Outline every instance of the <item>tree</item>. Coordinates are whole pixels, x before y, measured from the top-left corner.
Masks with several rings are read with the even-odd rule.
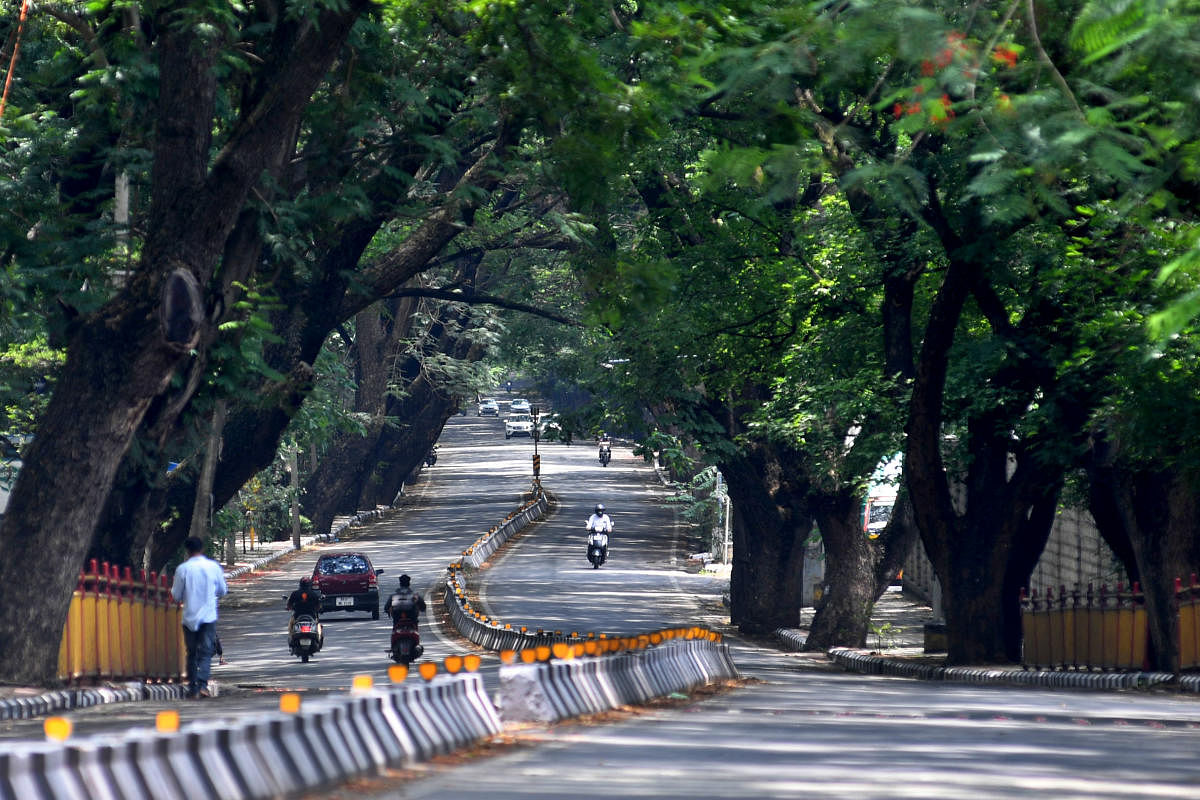
[[[465,11],[435,7],[384,7],[396,16],[360,23],[355,55],[399,55],[399,61],[377,72],[357,72],[355,57],[335,61],[365,3],[282,17],[266,6],[247,9],[200,5],[164,7],[128,29],[147,94],[96,95],[98,108],[119,100],[136,109],[153,105],[158,123],[144,144],[150,161],[137,259],[121,288],[101,311],[81,313],[72,329],[66,367],[14,494],[0,544],[12,592],[46,545],[63,555],[52,577],[62,594],[51,592],[37,626],[0,627],[0,645],[23,660],[0,658],[0,676],[20,682],[52,679],[53,645],[76,570],[92,538],[93,520],[81,509],[101,507],[136,434],[144,463],[130,465],[130,498],[114,504],[118,514],[138,513],[145,521],[170,515],[143,513],[168,449],[182,443],[181,424],[207,374],[223,325],[271,322],[273,337],[259,337],[260,350],[241,353],[263,373],[254,405],[230,410],[226,448],[213,488],[219,503],[272,458],[282,432],[313,385],[312,365],[328,332],[417,273],[465,228],[501,180],[500,161],[526,125],[551,131],[560,144],[581,131],[592,137],[602,116],[611,129],[628,127],[615,108],[625,89],[592,56],[593,41],[623,27],[607,6],[580,5],[566,28],[557,10],[490,7]],[[388,252],[363,254],[385,224],[405,229],[404,241]],[[465,58],[427,59],[416,42],[434,42]],[[282,309],[245,309],[248,294],[273,297]],[[85,504],[58,502],[75,483],[89,487]],[[154,563],[164,563],[172,535],[155,546]],[[314,218],[312,247],[293,248]],[[403,69],[406,58],[415,81],[383,80]],[[191,495],[158,507],[190,508]],[[116,78],[120,66],[111,61],[102,76]],[[235,335],[230,344],[240,351],[248,339]],[[86,460],[68,458],[77,447],[89,454]],[[606,98],[601,109],[578,98]],[[355,104],[364,94],[387,102]],[[427,77],[428,96],[413,90]]]

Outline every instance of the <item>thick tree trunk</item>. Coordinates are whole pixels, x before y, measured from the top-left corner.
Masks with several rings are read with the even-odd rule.
[[[1174,672],[1179,666],[1179,643],[1177,602],[1173,584],[1178,577],[1187,583],[1200,566],[1200,477],[1183,471],[1171,470],[1128,469],[1114,460],[1090,470],[1094,481],[1102,481],[1105,504],[1119,515],[1117,519],[1105,518],[1102,527],[1112,535],[1115,527],[1125,534],[1133,560],[1127,572],[1140,576],[1149,626],[1151,668]]]
[[[754,442],[744,447],[745,455],[728,459],[720,464],[734,508],[733,523],[734,556],[731,573],[731,621],[746,633],[767,634],[781,627],[796,627],[802,601],[804,549],[813,525],[813,517],[807,505],[807,485],[796,483],[799,472],[783,462],[778,451],[769,444]]]
[[[836,494],[821,496],[814,502],[817,523],[820,529],[826,552],[825,593],[814,617],[804,650],[821,651],[834,646],[862,647],[866,641],[873,606],[881,591],[876,584],[876,556],[874,544],[863,529],[858,494],[852,491],[844,491]]]
[[[875,604],[901,568],[918,535],[906,493],[901,491],[887,526],[876,539],[869,539],[862,527],[861,501],[857,492],[845,492],[827,497],[821,496],[815,501],[817,521],[826,550],[825,596],[813,619],[804,649],[818,651],[837,646],[863,647],[870,629],[870,619]]]
[[[306,479],[302,502],[304,514],[309,518],[317,535],[329,533],[335,516],[345,507],[345,498],[353,496],[353,489],[361,480],[362,475],[371,470],[370,456],[374,451],[376,442],[384,427],[384,419],[376,416],[364,434],[350,433],[339,435],[322,458],[319,467]]]

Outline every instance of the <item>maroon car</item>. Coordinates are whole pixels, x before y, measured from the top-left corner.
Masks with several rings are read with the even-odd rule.
[[[359,552],[326,553],[319,557],[312,575],[314,586],[322,592],[322,613],[333,611],[368,611],[375,620],[379,619],[379,592],[377,576],[385,570],[374,568],[368,556]]]

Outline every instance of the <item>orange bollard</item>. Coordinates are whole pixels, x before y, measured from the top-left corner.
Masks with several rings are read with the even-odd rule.
[[[171,733],[178,732],[180,725],[180,717],[178,711],[174,710],[162,710],[157,713],[156,718],[156,730],[161,733]]]
[[[65,717],[53,716],[46,719],[43,725],[45,737],[50,741],[61,742],[67,740],[71,735],[73,728],[71,720]]]

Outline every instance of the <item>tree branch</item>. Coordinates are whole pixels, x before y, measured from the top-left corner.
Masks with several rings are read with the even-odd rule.
[[[423,287],[405,287],[388,294],[387,298],[397,298],[414,297],[469,304],[488,305],[541,317],[567,326],[582,327],[581,323],[558,313],[524,303],[493,295],[470,290]]]

